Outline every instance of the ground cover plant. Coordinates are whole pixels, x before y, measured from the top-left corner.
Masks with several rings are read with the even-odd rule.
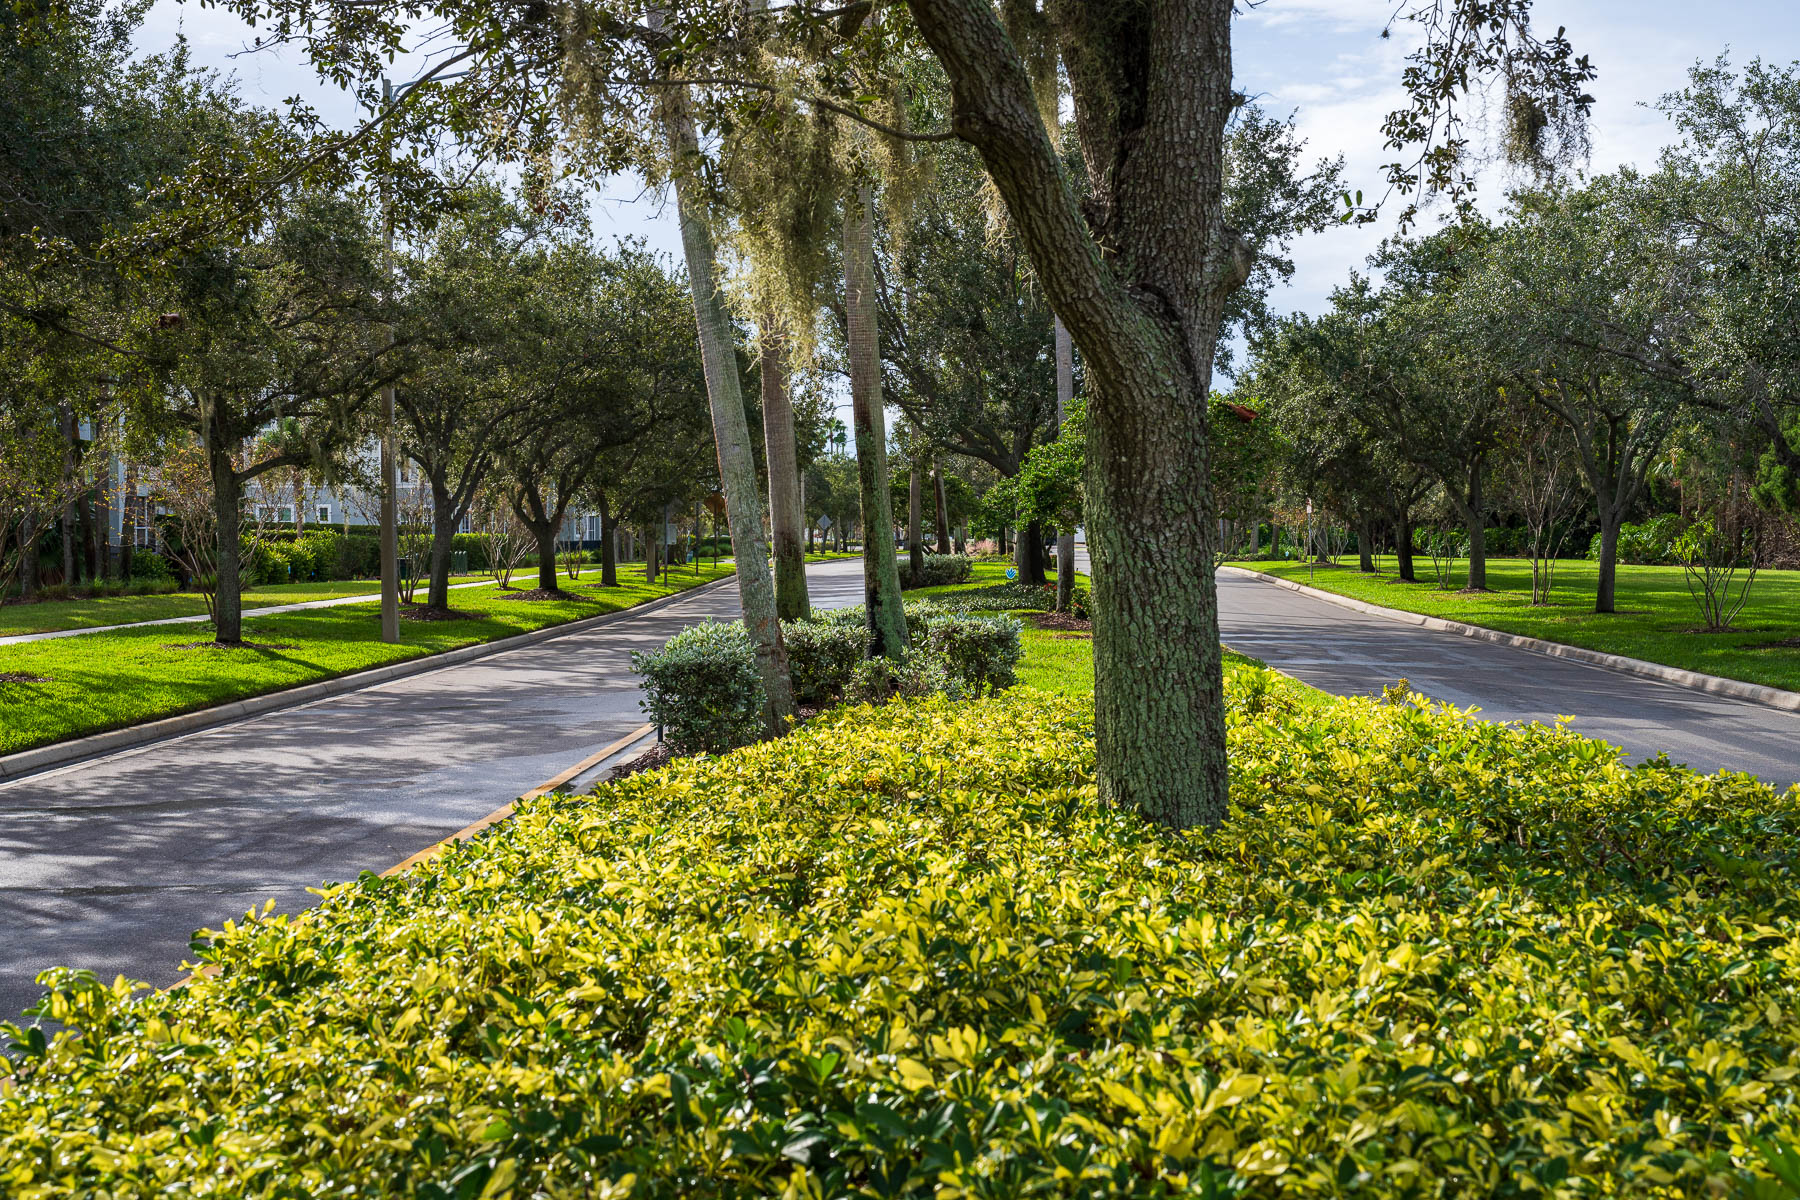
[[[390,646],[379,639],[378,603],[356,604],[250,619],[245,624],[246,647],[195,648],[198,625],[151,627],[0,646],[0,675],[12,673],[41,677],[47,682],[0,682],[0,753],[8,753],[213,705],[629,607],[730,575],[731,567],[665,573],[655,585],[622,571],[618,588],[573,588],[564,599],[526,602],[487,586],[451,592],[453,607],[467,619],[442,621],[402,621],[402,642]]]
[[[1390,573],[1369,576],[1347,567],[1268,562],[1244,563],[1237,565],[1377,604],[1556,642],[1785,689],[1800,690],[1800,570],[1759,572],[1753,591],[1730,632],[1707,633],[1680,566],[1618,566],[1616,614],[1595,614],[1593,604],[1596,563],[1568,558],[1557,563],[1553,604],[1530,606],[1530,565],[1527,560],[1489,559],[1487,570],[1489,593],[1466,593],[1458,566],[1450,568],[1450,591],[1439,590],[1423,571],[1419,583],[1405,583]]]
[[[23,1200],[66,1194],[517,1196],[1526,1195],[1786,1194],[1774,1177],[1799,1131],[1799,794],[1655,763],[1638,769],[1562,727],[1499,727],[1410,698],[1300,701],[1288,680],[1228,665],[1233,807],[1223,828],[1172,835],[1097,802],[1087,703],[1024,689],[975,702],[915,701],[834,710],[786,738],[524,806],[516,818],[403,876],[336,885],[306,918],[254,915],[211,934],[208,976],[173,992],[126,1000],[126,989],[60,973],[43,1011],[72,1031],[18,1031],[17,1077],[0,1102],[0,1190]]]

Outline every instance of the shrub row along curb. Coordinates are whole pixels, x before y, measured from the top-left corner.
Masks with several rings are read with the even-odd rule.
[[[1506,632],[1437,617],[1384,607],[1246,568],[1226,566],[1219,570],[1262,581],[1363,613],[1380,616],[1430,629],[1520,648],[1553,657],[1569,659],[1698,690],[1792,712],[1800,712],[1800,693],[1770,687]]]
[[[384,666],[369,668],[324,680],[103,733],[0,756],[0,785],[63,765],[280,710],[289,709],[399,679],[460,665],[483,657],[594,628],[621,618],[654,612],[678,600],[693,597],[735,581],[734,575],[636,606]]]

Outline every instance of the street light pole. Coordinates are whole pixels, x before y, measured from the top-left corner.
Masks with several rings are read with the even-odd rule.
[[[400,641],[397,515],[397,447],[394,385],[383,386],[381,398],[380,465],[382,492],[380,514],[381,637],[384,643],[395,644]],[[396,97],[423,83],[461,78],[468,71],[428,76],[394,86],[386,76],[382,77],[384,113],[391,108]],[[384,177],[380,188],[386,264],[391,277],[393,269],[393,222],[387,181]],[[393,333],[391,323],[388,329],[389,344],[392,345]]]
[[[381,407],[380,459],[382,486],[380,514],[381,635],[383,643],[395,644],[400,641],[399,614],[397,523],[397,464],[395,460],[395,390],[391,382],[382,388]],[[393,266],[393,220],[388,195],[388,183],[384,178],[381,191],[386,265],[391,277]],[[393,88],[385,75],[382,80],[384,105],[392,105]],[[390,323],[388,334],[391,345],[392,328]]]

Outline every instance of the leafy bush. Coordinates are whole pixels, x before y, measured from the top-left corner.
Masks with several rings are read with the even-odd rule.
[[[167,560],[156,552],[140,548],[133,551],[131,561],[131,577],[135,580],[161,581],[174,579],[174,572]]]
[[[895,698],[911,699],[938,696],[951,700],[961,700],[965,693],[959,681],[950,675],[940,658],[915,651],[904,660],[897,661],[884,656],[861,660],[856,664],[844,697],[854,704],[884,704]]]
[[[1656,516],[1641,524],[1627,523],[1621,526],[1617,551],[1619,563],[1641,565],[1673,565],[1681,562],[1676,546],[1685,524],[1680,514],[1667,513]],[[1587,557],[1597,562],[1601,555],[1601,534],[1595,533],[1590,541]]]
[[[854,622],[784,622],[781,627],[788,652],[796,702],[803,705],[822,705],[842,695],[856,666],[863,659],[868,641],[867,631],[860,619]]]
[[[973,560],[966,555],[925,553],[922,557],[921,570],[917,579],[912,578],[909,571],[903,566],[901,574],[903,585],[908,588],[948,586],[967,582],[971,573]]]
[[[1017,682],[1015,670],[1022,653],[1019,622],[1012,618],[940,614],[932,622],[925,640],[926,656],[942,664],[943,671],[959,685],[959,690],[976,696],[1009,688]]]
[[[754,741],[762,732],[764,697],[750,642],[740,623],[707,622],[681,631],[656,652],[633,652],[633,668],[644,677],[642,707],[663,730],[665,738],[677,752],[721,753]]]
[[[1410,701],[1296,703],[1287,683],[1260,673],[1230,681],[1233,813],[1222,829],[1170,836],[1096,798],[1091,708],[1035,693],[837,710],[784,739],[634,777],[582,798],[547,797],[403,876],[334,886],[308,917],[252,916],[215,934],[202,956],[218,973],[136,1000],[87,976],[57,972],[43,1015],[68,1023],[62,1033],[20,1032],[16,1085],[0,1098],[0,1189],[10,1197],[180,1194],[366,1197],[1016,1195],[1424,1196],[1783,1195],[1772,1174],[1800,1133],[1800,794],[1655,763],[1636,769],[1566,729],[1485,724]]]
[[[1080,620],[1093,620],[1093,602],[1090,587],[1078,584],[1072,588],[1068,610],[1068,615]]]

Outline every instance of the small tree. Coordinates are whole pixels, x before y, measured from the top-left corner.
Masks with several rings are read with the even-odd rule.
[[[487,542],[487,572],[501,590],[511,590],[511,576],[522,566],[535,544],[535,539],[504,499],[490,494],[482,511],[480,528]]]
[[[1574,458],[1573,436],[1566,425],[1554,420],[1541,418],[1531,422],[1523,432],[1515,454],[1507,461],[1500,480],[1503,492],[1524,519],[1529,535],[1527,546],[1532,572],[1531,605],[1537,606],[1550,604],[1557,558],[1568,536],[1568,521],[1580,498],[1580,469]]]
[[[410,488],[397,490],[396,513],[399,565],[399,588],[402,601],[410,605],[415,603],[415,594],[421,580],[428,578],[433,546],[434,507],[432,495],[424,480]]]

